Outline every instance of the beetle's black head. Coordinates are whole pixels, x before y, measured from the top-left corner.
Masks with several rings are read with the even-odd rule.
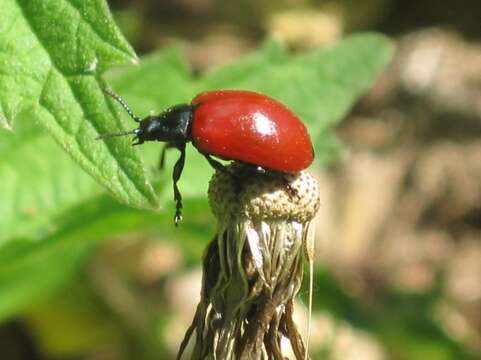
[[[139,125],[136,129],[115,133],[104,134],[97,137],[97,139],[128,135],[134,135],[134,145],[139,145],[146,141],[158,141],[174,143],[178,144],[190,141],[190,132],[194,105],[186,104],[182,104],[170,107],[156,116],[148,116],[142,119],[133,114],[129,107],[121,97],[111,92],[106,90],[105,93],[112,97],[122,105],[126,111]]]
[[[140,144],[146,141],[157,141],[179,143],[184,143],[190,141],[190,130],[192,118],[193,106],[188,104],[181,104],[169,108],[163,112],[156,116],[149,116],[141,120],[138,128],[132,131],[135,137],[135,144]]]

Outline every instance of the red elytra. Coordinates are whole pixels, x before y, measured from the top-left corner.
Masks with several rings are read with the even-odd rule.
[[[220,171],[227,171],[222,164],[211,158],[211,155],[227,160],[234,160],[279,173],[298,172],[308,167],[312,163],[314,156],[312,144],[307,130],[299,118],[282,104],[267,96],[250,91],[230,90],[208,91],[196,96],[190,104],[175,105],[155,116],[148,116],[142,119],[136,116],[121,97],[109,91],[104,92],[121,104],[127,112],[140,125],[134,130],[100,135],[97,139],[126,135],[134,135],[134,145],[139,145],[146,141],[161,141],[166,143],[162,152],[160,164],[162,165],[166,148],[177,148],[181,153],[173,169],[174,198],[176,202],[175,224],[181,220],[182,198],[177,183],[182,173],[185,161],[185,144],[190,141],[204,155],[211,165]]]
[[[195,107],[193,114],[191,136],[192,143],[202,153],[216,156],[228,160],[236,160],[255,165],[271,170],[283,172],[297,172],[306,168],[312,163],[314,156],[311,140],[306,128],[299,118],[281,103],[267,96],[250,91],[225,90],[204,92],[196,96],[191,102]]]

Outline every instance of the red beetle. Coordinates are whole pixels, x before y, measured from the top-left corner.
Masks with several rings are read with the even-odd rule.
[[[162,152],[160,164],[163,165],[165,150],[169,148],[177,148],[181,154],[174,167],[173,176],[174,198],[176,202],[175,224],[181,220],[182,199],[177,184],[183,170],[185,159],[185,147],[187,142],[191,141],[198,151],[203,154],[211,165],[218,170],[224,170],[224,166],[210,156],[212,155],[225,160],[233,160],[252,165],[256,171],[286,173],[297,172],[306,168],[312,163],[314,156],[311,140],[306,128],[299,118],[282,104],[267,96],[250,91],[230,90],[204,92],[196,96],[191,103],[172,106],[156,116],[148,116],[143,119],[135,116],[123,99],[110,91],[105,92],[120,103],[131,117],[139,123],[139,127],[130,131],[100,135],[97,139],[133,134],[135,146],[147,141],[161,141],[166,143]]]

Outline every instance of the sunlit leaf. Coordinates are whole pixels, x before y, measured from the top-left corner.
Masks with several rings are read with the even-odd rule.
[[[15,130],[15,118],[22,112],[28,115],[29,126],[34,127],[39,123],[50,133],[61,147],[87,172],[122,202],[139,207],[156,207],[157,201],[153,190],[145,176],[144,168],[137,154],[129,145],[126,139],[113,142],[95,141],[95,137],[109,128],[120,127],[120,122],[111,102],[106,100],[101,90],[107,86],[98,75],[111,65],[135,61],[135,55],[118,31],[103,0],[3,0],[0,15],[0,116],[3,127]],[[2,134],[3,139],[9,134]]]

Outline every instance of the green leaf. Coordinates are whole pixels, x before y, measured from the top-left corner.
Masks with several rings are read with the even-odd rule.
[[[157,207],[157,199],[145,175],[142,164],[135,150],[130,147],[126,139],[106,143],[94,140],[97,135],[112,127],[121,128],[120,120],[110,101],[106,101],[102,90],[106,86],[99,76],[100,72],[112,65],[136,60],[133,51],[120,34],[112,21],[104,0],[3,0],[0,16],[0,122],[4,127],[12,128],[14,119],[22,112],[28,114],[29,127],[37,122],[44,126],[60,145],[95,179],[106,188],[120,201],[138,207]]]
[[[82,201],[100,193],[101,189],[86,173],[82,172],[60,148],[51,140],[46,132],[34,127],[30,127],[27,121],[19,121],[14,132],[0,131],[0,151],[3,155],[0,159],[0,177],[2,185],[2,201],[0,201],[0,247],[10,239],[17,238],[41,238],[54,231],[58,226],[54,219],[68,211]]]
[[[261,47],[251,54],[235,62],[227,64],[205,75],[201,80],[200,86],[204,88],[215,89],[222,89],[228,87],[236,87],[246,81],[255,78],[257,74],[275,66],[279,66],[288,61],[290,57],[285,48],[279,41],[273,40],[268,40]]]
[[[190,101],[195,91],[192,75],[190,69],[183,56],[177,49],[168,48],[143,57],[139,65],[134,67],[126,67],[116,68],[106,74],[107,78],[113,89],[126,99],[136,113],[140,116],[144,116],[150,113],[158,113],[162,110],[174,104],[188,102]]]

